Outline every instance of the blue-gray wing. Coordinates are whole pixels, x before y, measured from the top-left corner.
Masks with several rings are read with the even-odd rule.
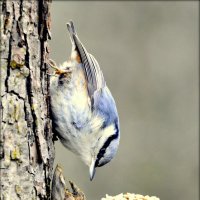
[[[69,22],[67,25],[71,38],[73,44],[75,48],[78,52],[80,56],[83,67],[88,85],[87,86],[89,95],[92,100],[95,92],[105,87],[105,82],[102,71],[101,70],[98,63],[94,57],[94,56],[87,52],[87,51],[79,39],[76,33],[74,26],[72,22]]]
[[[82,63],[86,77],[88,85],[88,90],[90,97],[92,97],[95,91],[98,90],[99,90],[105,86],[105,83],[102,71],[101,70],[98,63],[94,57],[94,56],[87,52],[87,51],[80,41],[76,35],[74,35],[74,40],[81,58]]]

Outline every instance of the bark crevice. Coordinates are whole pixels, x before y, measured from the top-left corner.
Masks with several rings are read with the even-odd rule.
[[[8,85],[8,81],[10,74],[10,66],[12,51],[11,52],[12,48],[12,35],[10,32],[9,41],[9,45],[8,43],[9,47],[7,61],[7,75],[5,80],[5,84],[6,92],[10,91],[9,90]],[[6,11],[6,18],[4,22],[4,30],[6,30],[6,24],[10,23],[9,20],[10,22],[9,17],[10,19],[10,13]],[[14,22],[12,21],[12,26],[11,30],[12,30]],[[14,13],[13,15],[13,19],[14,21]],[[6,6],[5,7],[6,9]]]

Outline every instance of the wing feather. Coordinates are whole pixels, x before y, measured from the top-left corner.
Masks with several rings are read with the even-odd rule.
[[[87,80],[88,86],[87,84],[88,90],[88,92],[91,99],[93,98],[95,91],[97,91],[105,87],[105,81],[103,75],[103,74],[98,63],[94,57],[94,56],[87,52],[87,51],[79,39],[76,33],[74,26],[72,22],[70,22],[67,24],[68,30],[69,30],[72,42],[75,48],[78,52],[80,55],[81,60],[85,74]]]

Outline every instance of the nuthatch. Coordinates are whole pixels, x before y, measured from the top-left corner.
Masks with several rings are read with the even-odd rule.
[[[111,160],[115,155],[117,151],[120,137],[119,124],[119,119],[115,102],[107,86],[98,63],[94,57],[89,53],[88,53],[78,37],[74,27],[73,22],[70,21],[67,26],[72,44],[71,58],[62,64],[59,68],[54,65],[56,64],[49,63],[55,70],[55,75],[51,77],[50,93],[51,99],[51,111],[52,115],[53,131],[57,134],[63,145],[73,152],[78,155],[89,168],[90,178],[92,180],[94,176],[96,167],[100,167],[111,161]]]

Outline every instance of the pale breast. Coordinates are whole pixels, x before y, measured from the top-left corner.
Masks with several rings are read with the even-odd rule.
[[[88,95],[87,87],[87,83],[85,79],[84,73],[81,67],[80,67],[73,71],[70,81],[62,80],[62,85],[59,85],[58,79],[53,82],[51,87],[51,104],[52,112],[56,119],[55,124],[58,131],[62,136],[68,134],[76,136],[79,132],[79,130],[85,126],[91,118],[90,99]]]

